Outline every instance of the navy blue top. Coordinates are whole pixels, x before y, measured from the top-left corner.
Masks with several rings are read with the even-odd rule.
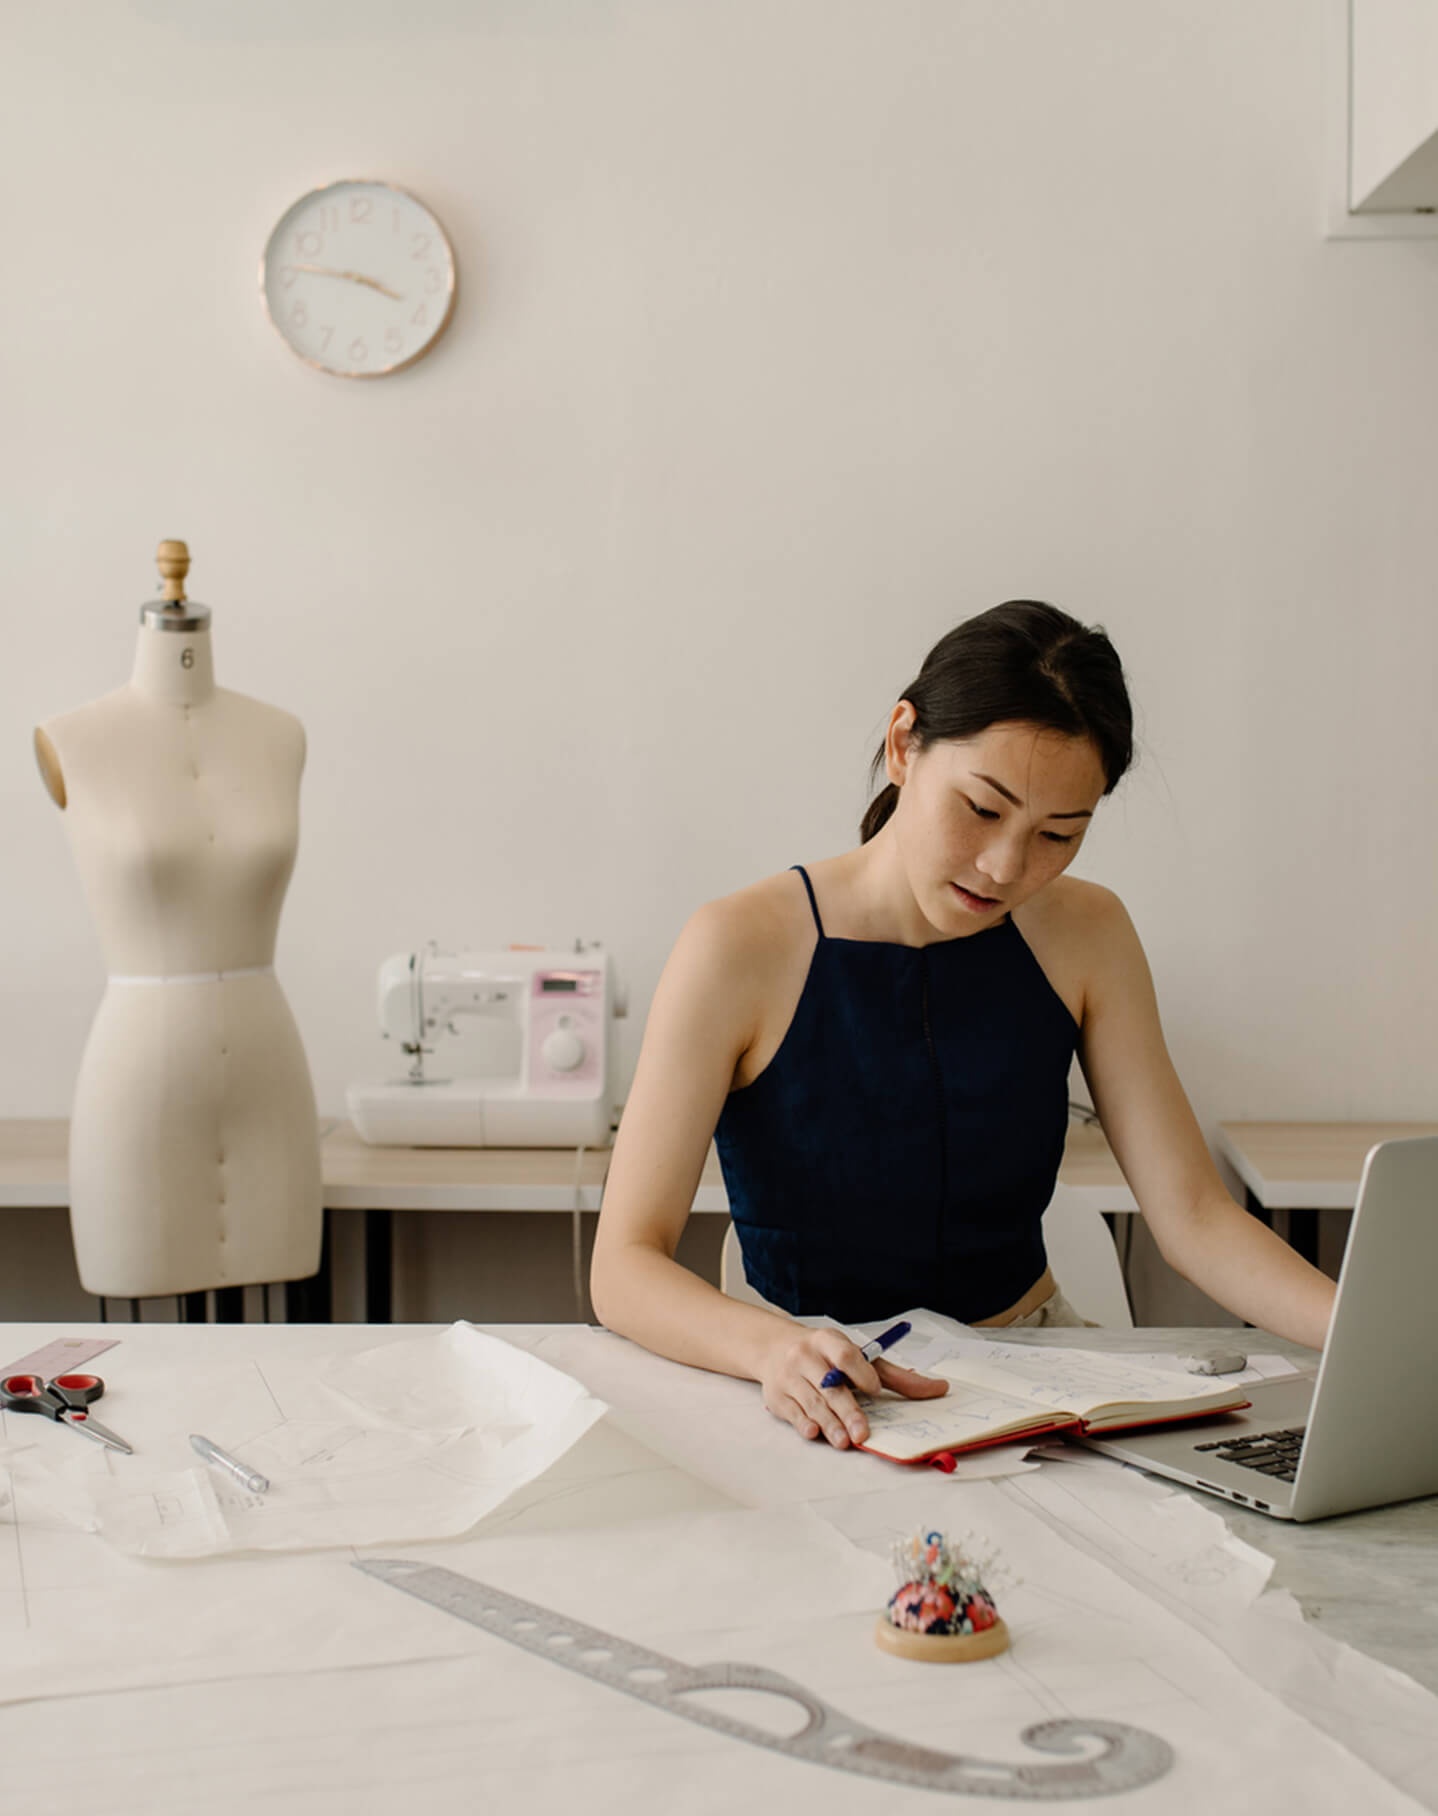
[[[970,1323],[1005,1310],[1031,1288],[1047,1265],[1040,1220],[1053,1192],[1067,1129],[1068,1078],[1079,1029],[1010,917],[974,935],[920,947],[826,937],[807,873],[797,865],[809,897],[819,937],[798,1006],[775,1056],[753,1082],[729,1093],[714,1136],[749,1280],[766,1299],[794,1315],[827,1314],[845,1323],[881,1319],[921,1305]]]

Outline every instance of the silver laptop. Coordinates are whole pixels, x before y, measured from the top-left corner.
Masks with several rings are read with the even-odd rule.
[[[1094,1449],[1279,1518],[1306,1521],[1438,1493],[1438,1136],[1382,1142],[1366,1158],[1340,1276],[1331,1329],[1316,1372],[1252,1385],[1250,1410],[1147,1432],[1079,1440]]]

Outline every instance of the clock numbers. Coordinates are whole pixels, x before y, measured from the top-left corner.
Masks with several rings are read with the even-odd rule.
[[[271,235],[261,269],[261,289],[272,320],[294,353],[313,366],[340,376],[377,377],[409,365],[430,347],[447,323],[454,299],[454,260],[442,226],[420,200],[393,186],[377,182],[340,182],[305,195],[284,214]],[[390,233],[383,233],[384,210],[389,209]]]

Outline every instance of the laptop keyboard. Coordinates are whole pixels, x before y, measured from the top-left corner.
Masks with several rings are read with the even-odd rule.
[[[1298,1427],[1256,1434],[1197,1445],[1195,1449],[1202,1452],[1214,1452],[1225,1460],[1289,1483],[1294,1481],[1306,1427]]]

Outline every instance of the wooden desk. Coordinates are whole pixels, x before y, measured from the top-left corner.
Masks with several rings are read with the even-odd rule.
[[[11,1119],[0,1122],[0,1207],[69,1207],[67,1154],[68,1122],[60,1119],[36,1120]]]
[[[1069,1193],[1103,1214],[1137,1214],[1139,1207],[1099,1125],[1070,1122],[1059,1177],[1059,1182]]]
[[[1384,1140],[1438,1135],[1438,1123],[1384,1122],[1226,1122],[1218,1125],[1217,1146],[1242,1181],[1249,1210],[1269,1224],[1275,1211],[1287,1213],[1289,1242],[1315,1265],[1318,1258],[1318,1214],[1321,1210],[1354,1209],[1364,1160],[1371,1147]]]
[[[451,1211],[571,1210],[577,1195],[582,1209],[597,1210],[611,1150],[587,1149],[577,1166],[573,1151],[536,1149],[445,1149],[371,1146],[360,1139],[351,1124],[330,1119],[320,1125],[324,1202],[328,1208]],[[67,1122],[62,1119],[24,1120],[0,1120],[0,1206],[68,1207]],[[1106,1212],[1134,1211],[1137,1207],[1100,1128],[1072,1124],[1059,1180]],[[692,1208],[697,1212],[727,1214],[728,1206],[716,1153],[710,1150]]]
[[[337,1123],[323,1139],[322,1158],[326,1207],[364,1210],[366,1318],[373,1323],[389,1322],[392,1304],[392,1213],[396,1211],[599,1211],[610,1150],[587,1150],[580,1156],[565,1150],[477,1150],[374,1147],[364,1142],[349,1123]],[[1072,1194],[1106,1215],[1137,1212],[1137,1205],[1098,1125],[1071,1124],[1059,1179]],[[694,1213],[728,1215],[729,1205],[717,1154],[711,1146],[692,1207]]]
[[[374,1147],[361,1140],[350,1123],[327,1119],[320,1126],[324,1202],[327,1208],[450,1211],[523,1211],[572,1209],[577,1195],[581,1209],[597,1210],[610,1153],[609,1149],[586,1149],[577,1166],[574,1150]],[[0,1207],[68,1207],[67,1121],[63,1119],[0,1119]],[[716,1155],[711,1152],[693,1208],[702,1211],[728,1211]]]
[[[611,1150],[381,1148],[363,1142],[350,1123],[330,1120],[320,1125],[324,1209],[364,1212],[364,1314],[369,1324],[391,1321],[394,1212],[598,1212]],[[66,1120],[0,1121],[0,1207],[68,1207]],[[1136,1204],[1099,1127],[1071,1124],[1059,1181],[1075,1195],[1105,1214],[1136,1212]],[[291,1288],[290,1321],[311,1322],[327,1319],[330,1286],[328,1227],[318,1276]],[[728,1203],[717,1155],[711,1147],[692,1206],[694,1213],[728,1215]],[[226,1321],[239,1321],[238,1289],[225,1289],[230,1295],[216,1313]]]

